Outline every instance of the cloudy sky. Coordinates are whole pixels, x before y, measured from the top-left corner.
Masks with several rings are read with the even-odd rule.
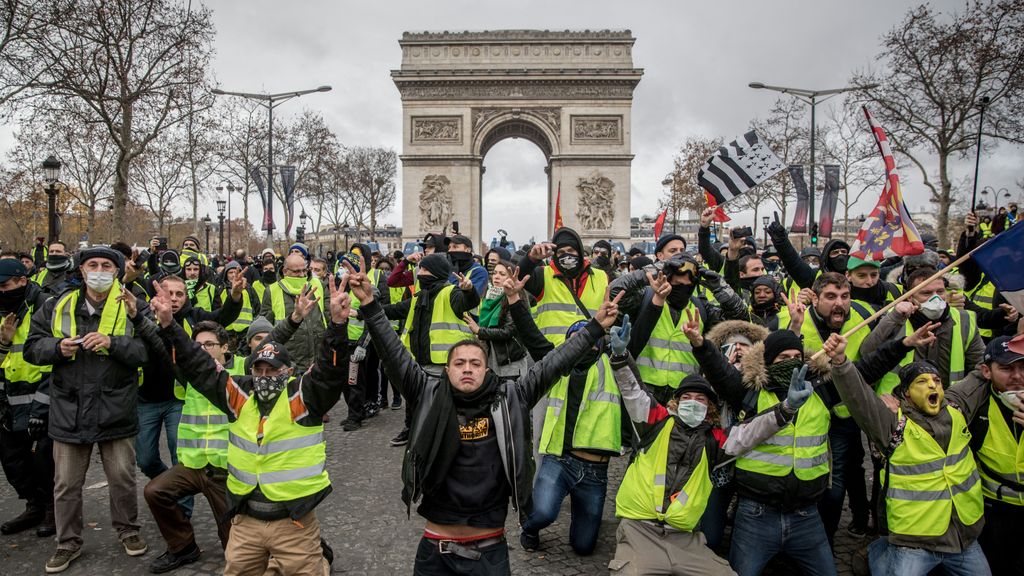
[[[399,39],[403,31],[526,29],[630,29],[635,37],[634,65],[645,72],[634,94],[632,137],[633,162],[631,189],[632,215],[654,214],[663,178],[680,143],[690,135],[720,136],[729,139],[743,132],[752,118],[766,115],[777,94],[746,87],[752,81],[817,89],[843,87],[853,70],[871,66],[880,35],[897,23],[915,2],[906,0],[810,1],[655,2],[526,0],[514,2],[451,1],[367,2],[253,0],[211,1],[217,33],[214,73],[225,90],[278,92],[330,84],[334,91],[293,100],[278,110],[284,115],[298,114],[304,106],[320,111],[345,145],[389,146],[401,152],[401,100],[388,72],[400,66]],[[535,212],[544,199],[543,157],[538,148],[523,140],[505,140],[485,158],[484,230],[505,226],[516,239],[545,236],[545,219]],[[1024,152],[1004,147],[983,161],[981,186],[1008,187],[1015,194]],[[907,170],[905,190],[912,212],[928,205],[916,175]],[[972,175],[973,162],[957,164],[955,178]],[[959,1],[938,0],[932,3],[945,11],[961,5]],[[384,221],[400,225],[400,210],[394,210]],[[752,216],[740,214],[735,220],[750,223]],[[870,198],[860,208],[866,212],[875,201]]]

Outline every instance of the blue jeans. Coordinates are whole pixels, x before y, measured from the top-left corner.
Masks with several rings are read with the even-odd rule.
[[[851,417],[845,419],[833,417],[828,436],[832,463],[831,487],[825,491],[818,503],[818,509],[829,544],[833,543],[834,537],[839,525],[846,496],[846,482],[849,469],[857,466],[863,478],[863,469],[858,466],[860,462],[851,461],[857,454],[863,460],[863,450],[854,449],[861,444],[861,431]]]
[[[523,531],[534,536],[557,519],[562,502],[568,494],[571,499],[570,543],[576,554],[589,555],[594,551],[601,522],[607,487],[607,463],[593,463],[567,455],[560,457],[544,455],[534,486],[532,513],[522,527]]]
[[[981,548],[977,541],[972,543],[960,553],[942,553],[890,544],[886,538],[882,537],[871,543],[868,549],[868,559],[872,574],[876,576],[926,576],[933,568],[942,565],[947,576],[991,576],[992,572]],[[1012,545],[1009,541],[1006,545]]]
[[[823,525],[816,506],[812,505],[787,512],[741,497],[739,501],[734,523],[729,559],[730,564],[739,576],[759,576],[765,566],[776,554],[784,552],[800,566],[805,576],[833,576],[837,573],[831,549],[825,536]]]
[[[183,402],[175,400],[159,402],[138,402],[138,410],[139,430],[135,440],[137,466],[148,478],[153,479],[169,468],[161,459],[159,442],[162,427],[166,436],[166,445],[173,465],[177,463],[176,449],[178,428],[182,412]],[[191,495],[179,501],[187,517],[191,517],[194,501]]]

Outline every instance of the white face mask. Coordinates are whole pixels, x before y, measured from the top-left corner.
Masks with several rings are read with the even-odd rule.
[[[678,402],[675,414],[686,426],[693,428],[701,424],[705,419],[708,407],[703,403],[696,400],[682,400]]]
[[[1013,411],[1020,411],[1024,410],[1024,404],[1018,395],[1020,391],[1005,391],[1003,392],[997,392],[996,394],[1000,401],[1008,408]]]
[[[941,317],[947,306],[947,304],[943,298],[937,294],[935,294],[919,307],[923,315],[930,320],[936,320]]]
[[[97,292],[107,292],[112,286],[114,282],[114,274],[111,272],[96,271],[98,272],[86,272],[86,285],[93,290]]]

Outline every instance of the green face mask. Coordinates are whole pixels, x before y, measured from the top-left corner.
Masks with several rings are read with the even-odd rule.
[[[307,283],[307,279],[303,277],[284,277],[280,280],[282,284],[289,293],[293,295],[299,294]]]
[[[768,389],[773,390],[783,390],[788,389],[792,376],[793,370],[800,368],[803,364],[802,358],[791,358],[768,366],[768,377],[769,375]]]
[[[194,298],[196,285],[198,284],[198,279],[188,279],[190,280],[185,280],[185,284],[187,293],[190,299]]]

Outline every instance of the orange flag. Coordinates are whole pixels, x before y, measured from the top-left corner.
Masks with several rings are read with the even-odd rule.
[[[554,232],[563,227],[563,222],[561,214],[560,205],[560,180],[558,184],[558,189],[556,199],[555,211],[554,222]]]

